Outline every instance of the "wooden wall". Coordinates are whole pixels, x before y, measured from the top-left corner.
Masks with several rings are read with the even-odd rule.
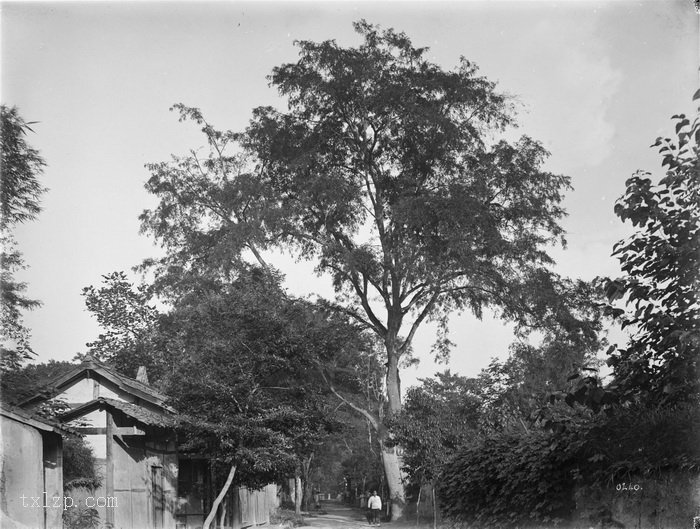
[[[32,426],[3,415],[0,419],[0,435],[2,447],[0,454],[0,510],[3,514],[0,525],[10,527],[13,521],[31,528],[62,529],[62,506],[56,507],[53,499],[62,496],[62,449],[60,435],[50,432],[41,432]],[[31,498],[38,498],[38,507]]]

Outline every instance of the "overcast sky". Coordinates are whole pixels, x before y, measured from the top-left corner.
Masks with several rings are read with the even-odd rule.
[[[2,103],[17,106],[26,121],[38,121],[29,140],[46,159],[44,210],[38,221],[18,229],[18,240],[30,269],[21,276],[29,282],[29,295],[43,301],[43,306],[26,317],[40,361],[70,359],[96,337],[99,328],[84,308],[81,288],[100,283],[101,275],[117,270],[127,270],[158,251],[147,237],[139,235],[138,214],[155,203],[142,187],[149,175],[143,166],[204,144],[195,126],[179,123],[169,108],[176,101],[201,108],[209,121],[220,128],[242,129],[257,105],[285,105],[265,79],[273,67],[298,57],[293,41],[335,39],[342,45],[360,44],[351,23],[361,18],[406,32],[417,46],[430,46],[430,59],[449,69],[457,65],[461,54],[478,65],[482,74],[497,82],[501,91],[517,96],[520,104],[519,131],[540,140],[552,153],[546,168],[572,177],[575,190],[566,198],[569,249],[555,252],[561,274],[589,279],[597,275],[617,276],[617,264],[610,256],[612,245],[629,232],[612,213],[615,200],[624,192],[624,181],[640,168],[660,174],[658,157],[648,147],[657,136],[672,133],[670,115],[692,110],[691,98],[698,81],[698,18],[690,0],[629,2],[474,2],[246,3],[238,2],[2,3]],[[488,319],[481,323],[464,314],[451,321],[452,339],[457,344],[449,368],[464,374],[476,374],[494,356],[503,357],[512,338],[508,327]],[[279,260],[292,293],[330,293],[329,282],[312,274],[312,266]],[[423,364],[403,374],[404,386],[445,367],[434,364],[428,354],[433,329],[427,326],[413,345]]]

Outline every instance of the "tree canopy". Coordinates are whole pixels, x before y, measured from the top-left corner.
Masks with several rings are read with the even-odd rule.
[[[392,381],[399,358],[406,353],[420,324],[431,317],[445,325],[451,311],[468,308],[480,316],[484,307],[493,305],[509,315],[524,314],[512,293],[539,272],[538,266],[552,262],[542,248],[564,234],[558,222],[565,214],[559,203],[570,179],[543,171],[541,165],[547,154],[540,144],[525,136],[513,146],[503,141],[487,144],[488,135],[512,122],[506,97],[496,91],[495,84],[477,75],[476,67],[463,58],[459,68],[449,72],[425,59],[427,48],[415,48],[406,35],[360,23],[355,24],[365,43],[358,48],[341,48],[334,42],[299,42],[300,61],[275,68],[269,80],[289,102],[289,112],[258,108],[245,140],[258,159],[261,176],[269,180],[285,213],[270,229],[270,234],[299,249],[302,256],[317,259],[319,270],[331,273],[345,310],[375,332],[386,343]],[[399,408],[398,391],[393,386],[388,397],[393,411]]]
[[[127,277],[124,272],[113,272],[102,276],[103,281],[100,287],[89,286],[84,288],[82,292],[87,309],[96,319],[102,331],[95,340],[86,344],[87,353],[101,361],[110,363],[119,371],[134,378],[140,366],[146,367],[150,382],[162,379],[165,360],[162,356],[162,348],[158,346],[158,322],[162,314],[155,308],[152,290],[148,285],[135,286]]]

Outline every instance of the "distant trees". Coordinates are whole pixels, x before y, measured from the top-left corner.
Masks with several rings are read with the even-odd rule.
[[[23,361],[31,357],[33,353],[30,343],[30,331],[23,323],[23,312],[38,307],[41,303],[26,296],[27,284],[17,280],[15,276],[16,272],[26,267],[21,253],[16,247],[13,232],[15,225],[36,219],[41,210],[41,197],[46,191],[40,180],[46,164],[40,153],[26,142],[27,132],[33,132],[29,124],[21,117],[17,108],[0,105],[0,173],[2,177],[0,181],[0,243],[2,247],[0,258],[0,327],[1,331],[0,358],[0,369],[3,374],[20,366]]]
[[[411,478],[419,484],[433,484],[440,477],[444,465],[455,450],[467,443],[478,433],[479,415],[482,404],[474,392],[475,380],[446,372],[436,374],[435,379],[424,379],[421,386],[411,388],[407,393],[402,411],[394,417],[391,427],[393,441],[402,446],[405,450],[404,467]]]
[[[29,363],[20,367],[5,372],[2,377],[3,389],[3,401],[14,405],[24,400],[41,392],[55,380],[75,368],[76,364],[66,361],[60,361],[50,360],[45,363]]]

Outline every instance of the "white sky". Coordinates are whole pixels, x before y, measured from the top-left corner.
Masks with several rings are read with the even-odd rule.
[[[540,140],[552,153],[547,169],[572,176],[575,189],[566,199],[569,250],[556,252],[559,273],[589,279],[597,275],[617,275],[618,268],[610,256],[612,245],[628,232],[613,214],[613,203],[624,191],[624,181],[638,168],[660,174],[658,156],[648,147],[657,136],[672,133],[670,115],[692,110],[691,98],[698,81],[698,18],[690,0],[638,2],[392,2],[244,3],[240,2],[2,3],[1,102],[17,106],[26,121],[39,121],[29,140],[47,160],[45,182],[49,189],[39,221],[18,229],[18,240],[30,269],[21,276],[29,282],[29,295],[43,301],[43,306],[26,317],[40,361],[70,359],[98,334],[97,325],[84,308],[81,288],[99,283],[102,274],[129,268],[157,252],[148,238],[139,235],[138,214],[155,203],[142,186],[149,176],[143,164],[165,160],[203,143],[195,126],[180,123],[168,109],[176,101],[201,108],[209,121],[220,128],[242,129],[256,105],[283,104],[264,78],[274,66],[296,59],[295,39],[320,40],[333,38],[343,45],[360,44],[351,23],[361,18],[406,32],[417,46],[429,46],[431,59],[451,69],[462,54],[479,66],[482,74],[498,82],[501,90],[519,97],[522,107],[519,131]],[[464,374],[476,374],[494,356],[504,356],[512,337],[507,327],[495,321],[476,322],[466,315],[452,319],[452,340],[457,343],[449,368]],[[330,292],[328,281],[313,275],[311,265],[283,264],[293,293]],[[404,386],[442,369],[427,356],[433,331],[428,325],[413,343],[422,365],[403,374]]]

